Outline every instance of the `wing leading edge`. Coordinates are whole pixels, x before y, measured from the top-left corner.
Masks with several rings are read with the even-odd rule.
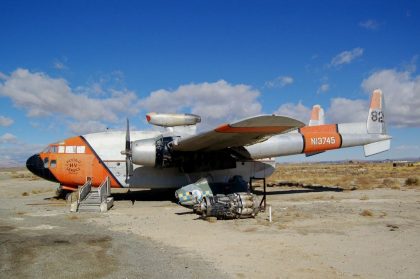
[[[295,119],[283,116],[271,115],[261,115],[249,118],[248,118],[229,124],[222,125],[213,130],[201,133],[190,137],[182,138],[173,143],[172,150],[179,151],[212,151],[232,147],[237,147],[251,145],[265,140],[274,135],[288,132],[304,126],[305,124]]]

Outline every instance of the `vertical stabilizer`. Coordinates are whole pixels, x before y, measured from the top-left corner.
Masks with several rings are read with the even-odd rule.
[[[311,117],[308,126],[313,126],[324,125],[325,123],[324,111],[322,107],[319,105],[314,105],[311,112]],[[325,152],[323,151],[319,151],[315,152],[305,153],[306,157],[312,156],[321,153]]]
[[[324,113],[324,112],[323,108],[319,105],[314,105],[312,109],[311,116],[308,127],[309,126],[314,126],[321,125],[325,124]]]
[[[375,89],[372,94],[367,122],[367,132],[370,134],[386,134],[386,130],[384,110],[385,110],[384,103],[383,92],[379,89]]]

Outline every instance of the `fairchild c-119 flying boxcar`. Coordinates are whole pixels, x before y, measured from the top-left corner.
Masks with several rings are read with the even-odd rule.
[[[251,177],[262,178],[270,176],[275,168],[275,157],[299,154],[313,155],[329,150],[357,146],[364,146],[365,155],[369,156],[390,149],[390,137],[386,132],[383,94],[379,89],[372,93],[367,121],[358,123],[325,124],[323,120],[323,110],[318,106],[314,106],[309,126],[297,120],[289,117],[276,115],[260,115],[221,125],[215,129],[199,133],[195,132],[196,124],[202,120],[199,116],[191,114],[168,114],[150,113],[145,116],[150,124],[166,127],[165,131],[130,131],[128,123],[126,131],[109,131],[72,137],[49,145],[47,149],[29,158],[26,165],[31,172],[43,178],[60,183],[60,191],[74,191],[79,185],[83,185],[87,178],[91,179],[92,186],[99,186],[105,178],[109,177],[111,188],[172,188],[177,189],[197,181],[201,178],[211,178],[212,183],[225,183],[237,175],[247,182]]]

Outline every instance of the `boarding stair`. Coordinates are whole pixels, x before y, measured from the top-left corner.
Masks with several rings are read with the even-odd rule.
[[[92,188],[92,178],[87,178],[86,183],[78,189],[77,194],[77,199],[71,203],[70,212],[105,212],[109,210],[113,205],[113,197],[110,197],[111,190],[110,185],[110,180],[107,176],[98,188]]]

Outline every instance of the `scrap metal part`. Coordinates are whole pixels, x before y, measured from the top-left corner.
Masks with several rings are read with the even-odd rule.
[[[239,192],[226,195],[220,194],[213,196],[209,196],[203,197],[202,201],[198,205],[194,206],[194,211],[198,214],[204,217],[216,217],[219,219],[221,219],[253,218],[258,214],[259,210],[259,206],[257,197],[255,194],[244,192]]]
[[[240,176],[236,175],[231,177],[227,183],[213,183],[211,177],[205,177],[201,178],[194,183],[185,186],[175,191],[175,196],[179,201],[180,204],[187,207],[192,208],[201,203],[204,197],[215,196],[213,195],[222,194],[226,195],[239,192],[246,192],[249,190],[248,183]]]
[[[179,189],[175,192],[175,196],[179,201],[180,204],[184,206],[191,207],[200,203],[204,197],[213,195],[208,179],[209,178],[201,178],[196,182],[183,187]]]

